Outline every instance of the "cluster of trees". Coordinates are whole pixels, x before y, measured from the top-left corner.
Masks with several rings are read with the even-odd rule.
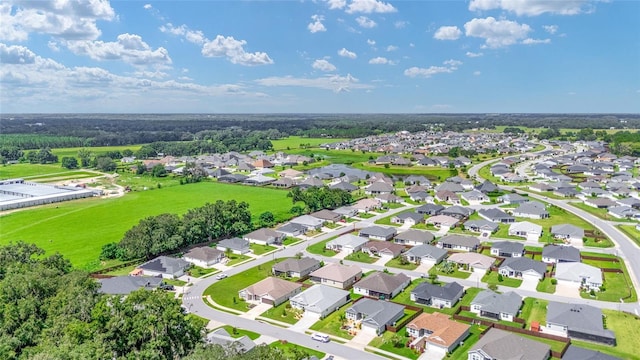
[[[127,260],[149,258],[164,253],[173,251],[185,246],[228,237],[246,233],[252,229],[251,216],[248,203],[231,200],[226,202],[219,200],[214,203],[208,203],[201,207],[191,209],[181,217],[175,214],[166,213],[141,219],[139,223],[127,231],[119,243],[112,243],[104,245],[100,256],[101,260],[114,259]]]
[[[339,189],[331,189],[325,186],[321,187],[313,187],[303,190],[297,187],[291,190],[287,195],[287,196],[292,198],[292,203],[302,202],[306,205],[304,210],[296,206],[291,211],[295,213],[311,212],[323,209],[334,209],[341,206],[353,203],[353,198],[350,192]]]
[[[69,261],[58,254],[44,257],[44,251],[33,244],[19,243],[0,246],[0,354],[1,359],[175,359],[187,356],[203,343],[204,325],[202,321],[186,317],[174,296],[161,291],[138,290],[124,298],[100,294],[98,283],[85,272],[73,270]]]
[[[86,142],[82,138],[73,136],[47,135],[40,132],[40,128],[28,127],[30,131],[25,133],[3,134],[3,136],[0,140],[0,148],[9,147],[15,147],[21,149],[59,148],[66,147],[80,147],[87,146]]]
[[[52,153],[51,149],[47,148],[43,148],[43,149],[31,151],[27,152],[25,156],[26,161],[33,164],[39,164],[58,163],[58,156]]]
[[[472,149],[463,149],[459,147],[453,147],[448,151],[448,156],[452,158],[456,158],[460,156],[469,157],[471,157],[477,155],[476,151]]]

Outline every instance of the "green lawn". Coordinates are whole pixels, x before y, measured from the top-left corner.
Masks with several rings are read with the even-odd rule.
[[[451,273],[447,273],[443,271],[441,265],[435,265],[437,266],[433,266],[429,271],[429,275],[434,273],[438,275],[439,276],[443,276],[464,279],[468,279],[466,278],[470,277],[471,273],[466,271],[460,271],[457,267],[457,266],[454,267],[454,271]]]
[[[603,272],[604,277],[603,282],[604,291],[595,292],[595,299],[600,301],[619,302],[621,298],[626,302],[637,302],[637,296],[635,291],[632,286],[632,284],[626,273],[617,273]],[[588,292],[581,292],[580,294],[582,298],[586,298],[588,299],[592,298]]]
[[[636,245],[640,246],[640,231],[635,228],[635,225],[618,225],[618,228],[624,233],[633,241],[637,244]]]
[[[524,303],[522,308],[519,317],[526,321],[526,329],[530,328],[531,323],[535,321],[542,325],[546,323],[547,307],[549,301],[533,298],[528,297],[523,300]]]
[[[362,219],[366,219],[371,218],[375,216],[376,216],[376,214],[368,213],[360,213],[356,216]]]
[[[619,219],[609,214],[607,209],[600,209],[594,208],[585,204],[581,202],[570,202],[569,204],[573,206],[583,210],[595,216],[605,220],[619,222],[635,222],[628,219]]]
[[[640,359],[638,352],[638,339],[640,339],[640,317],[628,313],[611,310],[602,310],[605,317],[606,328],[613,331],[616,336],[617,346],[613,347],[585,341],[572,340],[572,344],[581,347],[603,352],[603,353],[618,357],[622,359]]]
[[[237,292],[259,281],[271,276],[271,268],[274,264],[284,260],[286,258],[280,258],[249,269],[239,274],[234,275],[222,280],[218,281],[207,288],[203,295],[205,296],[210,295],[213,301],[220,305],[241,311],[248,311],[246,302],[240,300]]]
[[[57,182],[74,179],[94,178],[104,175],[100,173],[78,170],[74,170],[63,173],[59,173],[40,175],[36,175],[28,178],[28,180],[33,181],[46,183],[49,182]]]
[[[290,324],[295,324],[299,319],[295,317],[298,310],[294,309],[289,305],[289,301],[287,301],[262,313],[261,316],[278,321],[283,322]]]
[[[337,142],[345,141],[347,139],[337,138],[309,138],[297,136],[291,136],[282,139],[270,140],[273,146],[273,150],[276,151],[296,149],[302,149],[310,147],[317,147],[322,144],[327,144]],[[305,146],[301,146],[302,143]]]
[[[113,146],[91,147],[87,147],[85,148],[92,152],[92,156],[97,156],[105,154],[109,151],[121,151],[128,149],[134,152],[138,151],[142,145],[123,145],[121,146]],[[52,149],[52,153],[58,156],[59,160],[63,157],[67,156],[70,157],[76,157],[77,159],[78,151],[83,148],[77,147],[71,148],[60,148]]]
[[[294,244],[296,244],[302,241],[302,240],[297,238],[291,237],[286,237],[282,242],[283,245],[286,246],[290,246]]]
[[[73,172],[73,170],[62,168],[60,164],[31,164],[25,163],[23,164],[18,164],[4,165],[0,166],[0,180],[18,178],[23,178],[29,181],[32,177],[53,176],[65,176],[65,175]]]
[[[402,166],[389,166],[388,168],[382,165],[372,165],[364,162],[353,164],[354,167],[367,171],[376,172],[393,175],[419,175],[424,176],[433,181],[442,181],[450,177],[458,175],[458,171],[454,169],[435,167],[414,166],[410,167]]]
[[[71,261],[74,266],[90,270],[95,270],[106,266],[97,260],[103,244],[120,241],[126,231],[138,223],[142,218],[163,213],[184,213],[189,209],[220,200],[235,200],[248,202],[255,221],[262,212],[271,211],[279,221],[290,218],[291,199],[286,197],[287,191],[257,187],[206,182],[194,184],[169,187],[150,191],[132,192],[120,198],[104,199],[93,198],[53,204],[12,213],[0,217],[0,245],[19,240],[34,243],[45,250],[49,254],[59,252]]]
[[[252,243],[250,245],[250,249],[251,249],[254,255],[261,255],[268,252],[272,251],[276,249],[276,247],[268,245],[264,245]]]
[[[356,252],[346,256],[344,259],[347,260],[354,261],[371,264],[379,260],[379,258],[370,256],[368,254],[361,252]]]
[[[325,248],[327,242],[328,242],[334,239],[332,238],[311,245],[306,249],[308,253],[319,255],[330,257],[331,257],[337,254],[335,251],[328,249]]]
[[[213,268],[204,268],[196,266],[192,266],[189,270],[190,277],[191,276],[197,278],[210,274],[210,273],[218,271],[217,269]]]
[[[404,211],[400,213],[393,214],[377,220],[376,219],[375,224],[387,225],[394,226],[400,226],[403,224],[393,223],[391,222],[391,218],[392,218],[399,215],[403,213],[412,213],[415,211],[412,209],[410,210]]]
[[[238,338],[246,335],[248,337],[252,340],[255,340],[260,337],[260,334],[248,330],[232,327],[234,326],[228,325],[221,326],[221,328],[223,328],[232,336],[230,337]]]
[[[283,353],[283,358],[290,359],[297,359],[308,358],[311,356],[315,356],[320,359],[324,358],[326,354],[322,352],[291,343],[287,342],[276,341],[268,346],[280,349]]]
[[[240,263],[253,258],[250,257],[246,255],[229,253],[231,254],[226,255],[229,260],[226,264],[226,266],[233,266]]]
[[[409,338],[406,332],[406,327],[401,327],[396,334],[389,331],[384,332],[381,336],[375,338],[367,345],[399,355],[411,359],[416,359],[420,356],[417,352],[405,346]],[[394,339],[400,340],[397,343],[399,347],[394,346]]]
[[[555,293],[556,289],[556,285],[551,284],[551,278],[547,277],[543,281],[539,282],[536,288],[537,292],[551,293],[551,294]]]
[[[385,264],[385,266],[407,270],[415,270],[418,266],[418,264],[413,263],[409,262],[406,264],[402,264],[400,260],[402,260],[400,256],[391,260]]]
[[[354,337],[345,330],[341,329],[346,310],[353,305],[351,303],[347,303],[339,309],[326,317],[313,324],[309,329],[336,336],[347,339],[351,339]]]
[[[487,274],[482,277],[481,281],[490,284],[494,284],[504,286],[515,287],[519,287],[522,283],[521,279],[510,278],[505,276],[502,277],[503,281],[499,282],[498,271],[493,271],[489,274]]]
[[[475,325],[471,325],[469,332],[469,336],[464,340],[464,344],[462,346],[458,346],[451,354],[446,355],[444,359],[459,360],[468,360],[468,352],[473,345],[479,340],[479,334],[486,328]]]
[[[356,163],[368,162],[370,156],[376,158],[384,154],[382,153],[362,152],[347,150],[332,150],[310,149],[293,149],[285,151],[287,153],[309,156],[313,155],[316,160],[326,158],[331,163],[358,165]],[[326,142],[330,142],[328,138]]]
[[[392,300],[395,302],[411,305],[419,306],[421,305],[417,304],[410,300],[410,293],[421,283],[422,283],[428,280],[425,278],[419,278],[412,280],[410,284]]]

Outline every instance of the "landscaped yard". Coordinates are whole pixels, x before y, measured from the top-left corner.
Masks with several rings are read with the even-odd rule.
[[[403,261],[401,257],[402,256],[400,256],[391,260],[385,264],[385,266],[390,267],[392,267],[407,270],[415,270],[418,266],[419,265],[414,263]],[[403,262],[407,262],[405,263],[403,265]]]
[[[613,347],[584,341],[572,340],[572,344],[582,347],[598,351],[618,357],[622,359],[639,359],[638,350],[638,339],[640,339],[640,317],[628,313],[611,310],[602,310],[605,317],[606,328],[613,331],[616,336],[617,346]]]
[[[443,276],[463,279],[467,279],[471,274],[471,272],[464,271],[460,271],[457,266],[458,265],[453,266],[453,272],[447,272],[443,271],[443,268],[442,263],[439,265],[434,266],[429,270],[429,274],[435,274],[439,276]]]
[[[391,222],[391,218],[395,217],[403,213],[412,213],[415,211],[413,210],[408,210],[402,212],[387,216],[383,218],[379,219],[375,221],[375,224],[383,225],[396,226],[401,226],[402,224],[397,223],[393,223]]]
[[[272,251],[276,249],[276,247],[268,245],[264,245],[253,243],[250,244],[250,249],[251,249],[254,255],[261,255],[268,252]]]
[[[271,269],[274,264],[287,259],[285,258],[280,258],[249,269],[243,272],[218,281],[205,290],[204,296],[210,295],[212,300],[220,305],[241,311],[247,311],[247,303],[243,301],[239,298],[238,292],[243,289],[271,275]]]
[[[362,219],[366,219],[371,218],[375,216],[376,216],[376,214],[368,213],[363,213],[361,212],[356,216]]]
[[[334,256],[338,253],[336,252],[325,248],[327,242],[328,242],[334,239],[332,238],[313,244],[306,249],[308,253],[319,255],[330,257]]]
[[[526,297],[524,301],[519,317],[526,321],[526,327],[528,330],[533,322],[537,322],[541,325],[544,325],[546,322],[547,309],[548,301],[534,298]]]
[[[406,344],[409,340],[406,331],[406,327],[401,327],[396,334],[389,331],[384,332],[382,335],[375,338],[369,343],[369,346],[393,353],[411,359],[416,359],[420,356],[417,352],[407,347]]]
[[[521,279],[510,278],[506,276],[502,276],[502,281],[499,281],[499,274],[495,271],[490,272],[492,273],[487,274],[482,277],[481,281],[489,284],[493,284],[503,286],[515,287],[519,287],[522,283]]]
[[[246,335],[248,337],[252,340],[256,340],[260,335],[260,334],[247,330],[233,327],[233,326],[228,325],[221,326],[221,328],[223,328],[232,336],[230,337],[238,338]]]
[[[619,219],[609,214],[607,209],[598,209],[585,204],[581,202],[570,202],[569,204],[580,209],[585,211],[593,215],[605,220],[619,222],[633,222],[632,220],[626,219]]]
[[[302,240],[297,238],[291,237],[286,237],[282,242],[283,245],[286,246],[290,246],[297,243],[302,241]]]
[[[225,265],[228,266],[233,266],[240,263],[252,258],[246,255],[239,254],[235,254],[231,253],[226,255],[229,260]]]
[[[347,303],[339,309],[326,317],[313,324],[309,329],[336,336],[347,339],[351,339],[354,337],[348,333],[348,331],[341,329],[345,315],[347,309],[352,306],[352,303]]]
[[[624,233],[633,241],[637,244],[636,245],[640,246],[640,230],[636,229],[635,225],[618,225],[618,228]]]
[[[479,340],[479,335],[485,328],[478,325],[471,325],[469,332],[469,336],[464,340],[464,344],[462,346],[458,346],[452,353],[445,356],[445,359],[458,360],[468,360],[468,352],[473,345]]]
[[[192,266],[189,270],[188,272],[190,276],[197,278],[210,274],[210,273],[218,271],[217,269],[213,268],[204,268],[196,266]]]
[[[543,281],[539,282],[536,288],[537,292],[551,293],[551,294],[555,293],[556,289],[556,284],[555,286],[552,282],[552,278],[548,277],[546,277]]]
[[[589,292],[581,292],[580,294],[582,298],[590,299],[595,298],[596,300],[614,302],[620,302],[620,299],[624,299],[624,302],[636,302],[637,298],[636,294],[626,273],[621,273],[603,272],[604,280],[603,286],[605,291],[595,291],[595,297],[592,297]]]
[[[347,260],[361,262],[371,264],[380,259],[376,257],[373,257],[365,253],[361,252],[355,252],[353,253],[348,255],[343,259]]]
[[[307,359],[311,357],[311,356],[315,356],[319,359],[324,358],[326,354],[322,352],[304,347],[302,346],[284,341],[276,341],[268,346],[279,349],[284,353],[282,358],[286,358]]]
[[[303,311],[295,309],[290,306],[289,301],[287,301],[262,313],[261,316],[278,321],[283,322],[290,324],[295,324],[300,319],[295,316]]]

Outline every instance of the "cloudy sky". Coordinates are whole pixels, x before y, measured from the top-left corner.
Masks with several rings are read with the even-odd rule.
[[[640,112],[640,1],[570,0],[442,0],[390,1],[370,0],[260,1],[117,1],[93,0],[19,1],[0,1],[0,111],[4,113],[45,112],[225,112],[230,113],[291,112],[386,112],[390,113],[477,112]]]

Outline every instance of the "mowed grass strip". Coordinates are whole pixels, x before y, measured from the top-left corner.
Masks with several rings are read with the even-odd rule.
[[[272,275],[271,269],[274,264],[284,260],[284,258],[273,260],[246,270],[243,272],[218,281],[207,288],[203,294],[205,296],[211,296],[212,300],[218,304],[223,306],[245,312],[248,310],[246,301],[241,301],[238,295],[239,291]]]
[[[255,222],[264,211],[271,211],[279,222],[290,217],[291,199],[286,197],[287,191],[275,189],[207,182],[147,191],[133,192],[119,198],[107,199],[89,199],[58,203],[8,214],[0,217],[0,244],[21,240],[34,243],[50,254],[59,252],[69,259],[75,267],[93,270],[102,267],[98,260],[102,246],[107,243],[120,241],[126,232],[143,218],[164,213],[183,214],[189,209],[201,206],[208,202],[234,200],[248,202]]]

